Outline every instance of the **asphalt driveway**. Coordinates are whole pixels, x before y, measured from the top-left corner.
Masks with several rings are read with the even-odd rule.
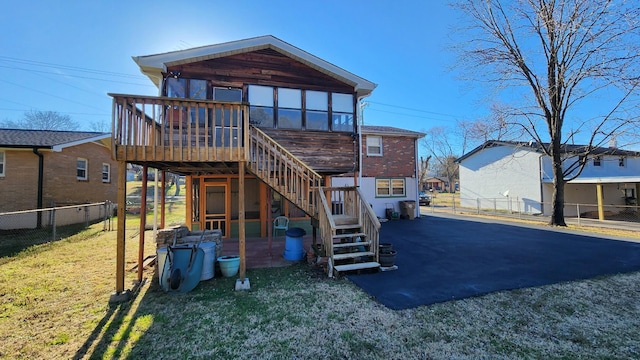
[[[524,225],[503,222],[499,220],[430,215],[412,220],[398,220],[382,223],[380,242],[391,243],[397,252],[396,263],[399,269],[373,274],[349,275],[349,279],[390,309],[403,309],[480,295],[496,291],[537,286],[580,279],[594,278],[602,275],[635,271],[640,270],[640,243],[625,240],[629,239],[555,230],[546,226]]]

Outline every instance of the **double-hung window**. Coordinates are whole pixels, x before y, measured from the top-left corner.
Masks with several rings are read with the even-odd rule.
[[[77,158],[77,179],[80,180],[88,180],[88,160],[83,158]]]
[[[366,137],[367,155],[370,156],[382,156],[382,137],[380,136],[375,136],[367,135]]]
[[[406,195],[406,188],[405,179],[399,178],[376,178],[376,197],[402,197]]]
[[[110,181],[110,164],[106,163],[103,163],[102,166],[102,182],[105,183],[109,183]]]

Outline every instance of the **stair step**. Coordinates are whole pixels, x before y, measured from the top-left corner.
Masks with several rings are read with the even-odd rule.
[[[358,218],[346,215],[332,215],[335,224],[340,226],[343,225],[358,225]]]
[[[340,239],[354,237],[359,237],[363,238],[367,236],[366,235],[365,233],[346,233],[344,234],[338,234],[333,236],[333,239]]]
[[[337,230],[344,230],[359,229],[361,225],[357,224],[346,224],[344,225],[336,225],[335,228]]]
[[[361,242],[357,242],[339,243],[335,243],[331,246],[333,246],[333,248],[343,248],[352,247],[363,246],[367,246],[371,245],[371,241],[363,241]]]
[[[380,266],[381,265],[377,262],[363,262],[365,263],[360,263],[341,265],[335,265],[334,268],[335,271],[340,272],[356,270],[375,268],[379,268]]]
[[[363,252],[356,252],[340,254],[334,254],[333,257],[334,261],[339,260],[351,259],[360,257],[365,256],[374,256],[375,254],[374,252],[370,251],[367,251]]]

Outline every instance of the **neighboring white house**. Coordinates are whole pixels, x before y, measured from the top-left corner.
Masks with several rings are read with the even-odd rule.
[[[513,201],[496,201],[494,206],[501,210],[514,210],[515,202],[522,212],[550,215],[553,190],[553,175],[551,158],[544,154],[537,143],[497,141],[488,141],[456,160],[459,165],[461,207],[476,207],[482,199],[504,199],[509,198]],[[614,148],[594,148],[587,159],[580,155],[586,150],[584,145],[567,145],[563,148],[565,155],[565,170],[579,159],[588,162],[578,177],[565,183],[565,204],[627,205],[637,203],[637,197],[640,190],[640,152],[630,151]],[[565,207],[565,216],[577,216],[577,210],[573,207]],[[597,196],[600,187],[601,197]]]
[[[331,185],[335,187],[346,186],[353,186],[355,181],[361,189],[367,201],[372,207],[377,216],[383,218],[387,216],[386,209],[392,207],[394,212],[401,212],[400,203],[406,201],[415,201],[414,216],[419,217],[418,188],[418,164],[417,160],[418,140],[424,137],[423,133],[387,126],[362,126],[360,130],[362,138],[360,155],[359,159],[361,172],[356,176],[352,174],[343,177],[337,176],[332,177]]]

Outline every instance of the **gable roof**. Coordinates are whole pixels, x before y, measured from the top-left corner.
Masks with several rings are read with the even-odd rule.
[[[518,148],[534,152],[543,153],[542,147],[548,147],[549,143],[526,142],[489,140],[455,160],[456,163],[459,163],[481,151],[488,148],[503,146]],[[623,156],[640,157],[640,152],[625,150],[617,148],[596,147],[591,149],[591,155],[602,155]],[[561,146],[562,153],[570,155],[578,155],[584,153],[589,149],[589,145],[583,145],[565,144]]]
[[[379,126],[363,125],[361,130],[363,134],[378,135],[406,136],[411,137],[417,138],[421,138],[425,136],[425,133],[417,132],[399,128],[387,126]]]
[[[377,85],[373,83],[285,42],[270,35],[241,40],[170,52],[144,56],[137,56],[132,58],[140,68],[142,73],[146,75],[159,87],[163,72],[167,72],[167,67],[172,66],[197,62],[265,49],[271,49],[296,60],[329,76],[353,86],[359,96],[368,96],[374,90]]]
[[[13,129],[0,129],[0,148],[6,148],[23,149],[28,148],[49,149],[53,151],[60,151],[66,147],[103,140],[110,138],[110,133],[72,131],[38,130]]]

